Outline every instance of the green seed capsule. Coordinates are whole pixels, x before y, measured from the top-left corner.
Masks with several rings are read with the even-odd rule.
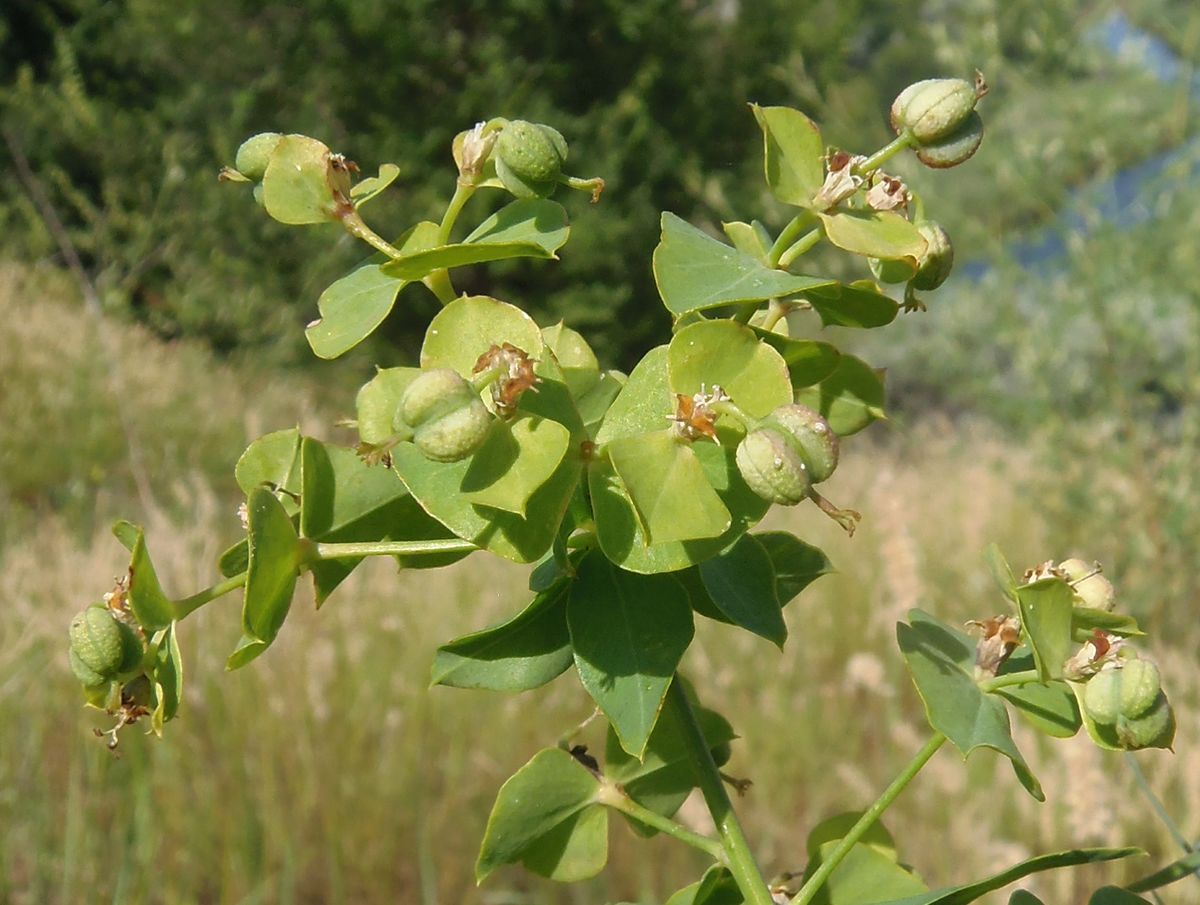
[[[443,462],[459,461],[476,451],[489,434],[494,418],[468,381],[452,369],[434,369],[422,373],[407,388],[398,407],[395,425],[401,434],[411,431],[414,444],[427,458]]]
[[[519,198],[546,197],[554,191],[568,153],[567,143],[558,131],[547,125],[515,120],[505,126],[496,141],[493,157],[498,177],[509,191]]]
[[[279,133],[265,132],[253,136],[242,143],[236,152],[235,161],[235,169],[249,179],[255,182],[261,181],[264,175],[272,153],[283,136]]]
[[[1105,669],[1090,678],[1085,685],[1082,704],[1086,713],[1094,722],[1104,725],[1114,725],[1120,716],[1121,702],[1121,669]]]
[[[90,688],[95,688],[107,682],[107,678],[89,667],[82,660],[74,648],[70,648],[68,652],[70,667],[73,673],[83,686]]]
[[[1120,696],[1120,716],[1130,719],[1138,718],[1148,711],[1156,701],[1161,691],[1161,676],[1155,664],[1147,660],[1135,659],[1127,662],[1121,671]]]
[[[426,370],[411,382],[403,394],[397,414],[404,423],[414,429],[429,421],[437,419],[467,404],[476,395],[470,383],[456,371],[446,368]]]
[[[778,505],[796,505],[808,496],[812,482],[805,464],[795,444],[785,437],[779,428],[764,426],[749,432],[738,446],[735,455],[736,464],[743,479],[753,492],[762,498]]]
[[[1146,748],[1170,748],[1173,742],[1176,728],[1176,723],[1172,709],[1165,695],[1160,691],[1149,709],[1139,717],[1131,719],[1124,717],[1119,718],[1116,725],[1116,735],[1119,746],[1126,750],[1138,750]]]
[[[929,79],[909,86],[896,97],[891,109],[891,122],[896,133],[907,130],[918,143],[925,144],[945,137],[956,131],[974,110],[979,97],[976,85],[961,79]]]
[[[136,666],[143,655],[143,644],[131,627],[117,620],[104,604],[96,604],[85,609],[74,617],[69,627],[70,649],[73,654],[72,667],[76,658],[87,671],[84,676],[77,676],[87,685],[98,685],[96,681],[86,681],[97,675],[103,680],[111,678]]]
[[[794,442],[801,457],[807,468],[807,475],[812,484],[820,483],[828,479],[837,467],[839,456],[839,440],[824,417],[817,412],[801,404],[789,404],[777,408],[770,413],[764,424],[777,427]]]
[[[924,291],[932,291],[942,285],[948,277],[953,267],[954,255],[952,244],[946,231],[934,221],[923,221],[916,224],[919,232],[926,239],[927,247],[918,264],[918,269],[912,280],[914,288]]]
[[[1089,564],[1081,559],[1073,558],[1059,563],[1058,567],[1066,576],[1074,592],[1076,605],[1108,611],[1112,611],[1115,605],[1115,588],[1101,573],[1099,563]]]
[[[915,150],[916,155],[923,164],[932,168],[949,168],[964,162],[974,155],[982,141],[983,135],[983,121],[977,112],[972,112],[961,126],[953,133],[943,138],[918,146]]]

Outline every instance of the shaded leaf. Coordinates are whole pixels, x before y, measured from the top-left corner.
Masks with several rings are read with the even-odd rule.
[[[775,349],[783,359],[789,373],[790,381],[795,390],[817,384],[832,374],[836,368],[841,354],[833,345],[817,341],[793,339],[776,333],[751,326],[758,339]]]
[[[863,429],[875,420],[885,418],[883,376],[857,357],[842,354],[833,373],[818,385],[797,390],[794,400],[820,412],[829,423],[832,430],[840,436],[847,436]]]
[[[567,428],[553,420],[523,415],[510,422],[497,421],[484,443],[472,458],[461,483],[461,492],[469,502],[506,511],[524,517],[529,498],[551,478],[567,454],[571,438]]]
[[[1074,695],[1065,683],[1055,682],[1048,684],[1035,683],[998,689],[994,692],[1009,701],[1023,718],[1040,731],[1053,737],[1064,738],[1075,736],[1081,725],[1080,711]],[[1025,671],[1033,668],[1033,657],[1028,651],[1011,656],[1001,667],[999,675]]]
[[[760,262],[764,262],[773,244],[762,225],[756,222],[754,224],[735,221],[722,223],[722,229],[736,250]]]
[[[805,542],[786,531],[774,531],[755,534],[754,538],[765,550],[770,558],[775,579],[776,593],[781,606],[785,606],[807,587],[810,583],[823,575],[832,573],[834,569],[825,554],[818,548]]]
[[[928,889],[921,880],[895,860],[894,854],[878,846],[859,843],[853,846],[812,900],[813,905],[858,905],[881,902],[900,896],[924,893]],[[810,876],[841,841],[834,840],[821,844],[817,857],[811,859],[805,871],[806,877]]]
[[[298,572],[299,542],[293,522],[276,497],[267,488],[259,487],[250,492],[247,504],[249,524],[249,558],[242,615],[243,642],[226,665],[231,669],[243,665],[260,654],[275,638],[289,610]]]
[[[743,535],[733,546],[699,565],[699,573],[709,597],[718,609],[735,624],[774,643],[781,648],[787,636],[787,628],[782,616],[780,599],[777,594],[773,562],[765,547],[752,535]]]
[[[573,397],[578,400],[596,387],[600,380],[600,370],[598,361],[593,350],[580,333],[566,326],[561,322],[541,330],[545,342],[557,360],[568,389]]]
[[[174,621],[174,607],[163,591],[149,554],[142,529],[138,527],[132,552],[128,575],[127,600],[142,629],[149,633],[169,628]]]
[[[1023,639],[1030,645],[1039,675],[1043,682],[1062,677],[1064,664],[1072,652],[1073,593],[1066,581],[1057,577],[1019,586],[1016,591],[1021,618]]]
[[[290,515],[298,511],[296,500],[301,490],[300,432],[297,427],[267,434],[253,441],[235,464],[235,478],[243,493],[249,495],[255,488],[265,485],[274,490],[282,491],[281,501]]]
[[[378,196],[396,180],[400,174],[400,169],[397,165],[390,163],[385,163],[380,165],[378,176],[364,178],[355,184],[351,190],[351,196],[356,208],[360,208]]]
[[[810,119],[798,110],[782,106],[762,107],[750,105],[764,135],[764,162],[766,181],[773,195],[784,203],[807,207],[823,184],[825,150],[819,129]]]
[[[869,329],[890,324],[898,314],[899,306],[894,300],[878,291],[870,281],[860,281],[849,284],[837,284],[813,289],[803,293],[803,297],[819,315],[824,326],[838,326]]]
[[[1018,604],[1017,581],[1009,564],[996,544],[992,543],[984,550],[984,557],[995,584],[1002,594],[1014,604]]]
[[[701,880],[674,893],[667,901],[666,905],[741,905],[744,901],[736,882],[729,869],[719,865],[714,865],[706,871]]]
[[[182,699],[183,683],[183,662],[177,639],[176,624],[172,623],[155,638],[156,649],[149,677],[154,689],[155,702],[151,715],[151,728],[161,738],[164,724],[176,716]]]
[[[292,134],[281,137],[271,153],[261,184],[263,206],[273,219],[288,225],[305,225],[327,222],[335,217],[336,204],[330,180],[330,150],[323,143],[303,135]]]
[[[1089,900],[1088,905],[1150,905],[1147,900],[1127,890],[1111,886],[1107,886],[1096,891]]]

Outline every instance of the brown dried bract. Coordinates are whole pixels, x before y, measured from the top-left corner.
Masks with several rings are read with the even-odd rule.
[[[694,440],[704,437],[719,443],[715,427],[715,414],[702,402],[698,403],[696,397],[676,393],[676,412],[668,418],[673,422],[677,433],[686,439]]]
[[[496,412],[500,417],[510,418],[514,415],[520,399],[526,391],[537,392],[536,385],[541,382],[534,372],[535,361],[523,350],[506,342],[500,345],[493,345],[478,358],[473,369],[474,375],[495,368],[501,375],[492,386],[492,394]]]
[[[995,676],[1000,666],[1004,663],[1019,644],[1020,636],[1020,622],[1016,617],[1009,615],[990,617],[984,621],[973,620],[967,624],[978,629],[983,633],[976,650],[976,676],[984,675]]]

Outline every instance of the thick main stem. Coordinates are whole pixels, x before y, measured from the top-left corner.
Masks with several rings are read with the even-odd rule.
[[[699,786],[712,817],[725,854],[725,861],[747,905],[774,905],[769,889],[752,854],[704,735],[677,675],[668,690],[665,705],[675,711],[683,731],[685,745]]]
[[[946,740],[946,736],[936,731],[926,744],[846,834],[791,901],[790,905],[808,905],[853,847],[871,827],[938,750]]]

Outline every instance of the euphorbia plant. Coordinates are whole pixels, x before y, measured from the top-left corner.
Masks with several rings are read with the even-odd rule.
[[[652,265],[674,337],[646,354],[629,375],[601,368],[583,336],[562,324],[540,327],[514,303],[454,292],[454,268],[514,257],[553,259],[568,237],[567,213],[549,197],[561,186],[589,191],[597,201],[604,182],[566,175],[567,143],[550,125],[495,119],[461,133],[452,144],[458,179],[441,222],[419,221],[391,243],[367,226],[361,210],[399,175],[393,164],[360,181],[356,165],[311,137],[267,133],[248,139],[223,178],[250,184],[266,213],[285,224],[339,223],[377,254],[324,291],[306,336],[318,357],[336,358],[375,331],[410,284],[423,284],[441,301],[415,365],[382,368],[357,394],[357,447],[342,448],[287,429],[256,440],[237,463],[247,535],[218,561],[223,580],[186,598],[169,598],[157,580],[142,530],[122,522],[115,533],[133,554],[126,581],[71,625],[71,662],[90,703],[116,716],[118,729],[147,715],[159,733],[182,702],[178,625],[191,611],[224,594],[243,588],[242,635],[227,664],[238,669],[266,651],[283,625],[300,575],[308,574],[320,606],[365,556],[392,556],[402,568],[437,568],[481,550],[532,567],[529,600],[505,623],[447,642],[434,655],[432,678],[437,684],[515,692],[536,688],[572,669],[608,724],[601,757],[571,734],[537,754],[501,787],[479,852],[477,879],[511,862],[561,882],[591,877],[606,863],[609,811],[616,811],[640,834],[664,833],[711,856],[713,867],[669,903],[966,902],[1037,869],[1126,856],[1132,849],[1076,850],[1035,858],[981,882],[931,893],[901,862],[878,817],[947,739],[965,756],[985,746],[1010,759],[1020,783],[1038,799],[1042,791],[1009,734],[1009,707],[1050,736],[1072,736],[1082,725],[1103,748],[1169,747],[1175,726],[1155,666],[1133,654],[1134,620],[1114,611],[1115,595],[1097,567],[1077,560],[1043,564],[1017,580],[997,552],[991,556],[1007,612],[983,604],[975,639],[917,610],[897,635],[932,728],[929,741],[872,806],[811,828],[803,869],[767,882],[735,813],[721,771],[735,736],[731,722],[699,702],[705,688],[679,675],[698,615],[744,629],[782,647],[789,633],[781,610],[830,567],[821,551],[785,531],[751,533],[771,506],[812,502],[852,534],[860,515],[829,502],[815,488],[837,468],[841,442],[883,415],[881,374],[828,343],[790,337],[788,315],[859,329],[883,328],[946,279],[952,264],[950,240],[904,183],[881,169],[893,156],[911,149],[929,166],[954,166],[972,156],[983,134],[976,103],[986,90],[981,78],[932,80],[905,88],[892,108],[896,139],[870,155],[826,148],[816,124],[790,107],[752,107],[763,136],[767,185],[795,214],[777,235],[757,220],[723,224],[728,243],[666,212]],[[806,253],[823,241],[861,259],[862,279],[848,283],[806,272]],[[697,787],[713,815],[716,837],[699,836],[672,819],[686,796]],[[480,190],[510,193],[516,199],[467,231],[458,224],[467,201]],[[869,276],[905,285],[901,302]]]

